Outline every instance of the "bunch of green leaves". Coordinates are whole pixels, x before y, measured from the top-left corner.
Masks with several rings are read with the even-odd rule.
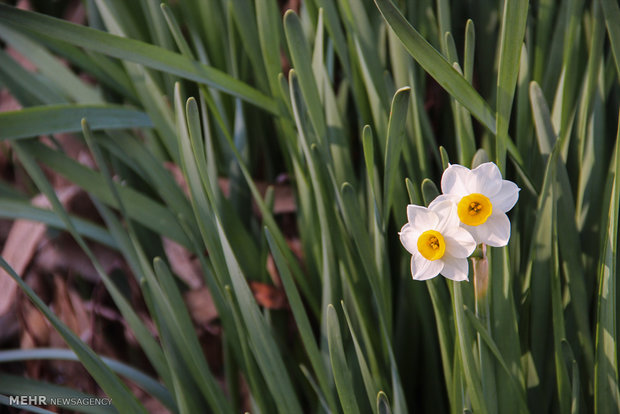
[[[0,139],[7,140],[37,189],[50,199],[55,214],[33,207],[5,182],[0,187],[0,217],[33,219],[70,232],[89,257],[159,378],[155,379],[97,355],[73,334],[2,259],[1,264],[65,339],[74,353],[61,354],[47,350],[0,352],[0,362],[38,358],[78,358],[121,413],[146,411],[117,375],[137,383],[174,412],[239,412],[241,376],[249,389],[252,412],[408,413],[414,410],[444,412],[619,412],[620,402],[618,384],[617,251],[620,198],[618,131],[620,55],[620,8],[614,0],[477,1],[305,0],[299,12],[280,13],[277,0],[154,1],[86,0],[89,28],[0,4],[0,38],[35,64],[36,72],[26,70],[4,51],[0,51],[0,82],[25,108],[0,114]],[[404,222],[407,203],[426,204],[439,192],[435,184],[450,160],[469,167],[491,159],[522,188],[519,203],[511,213],[512,235],[508,247],[490,249],[473,265],[472,282],[455,283],[439,278],[423,283],[410,281],[409,256],[399,244],[397,231]],[[181,295],[187,287],[170,270],[161,243],[164,236],[190,249],[198,258],[222,323],[226,395],[205,359]],[[107,244],[123,254],[139,284],[159,336],[154,340],[121,289],[98,262],[85,239]],[[304,254],[301,263],[293,253],[273,211],[273,191],[261,197],[254,178],[272,179],[286,171],[296,191],[296,228]],[[41,164],[88,191],[106,227],[70,216],[59,202]],[[271,282],[265,263],[273,255],[291,311],[261,310],[249,289],[249,281]],[[68,157],[61,145],[44,146],[36,136],[71,131],[84,138],[98,166],[93,170]],[[49,384],[0,375],[0,394],[76,392]],[[180,166],[189,190],[188,199],[163,164],[170,161]],[[230,178],[230,194],[225,196],[217,183],[220,175]],[[86,84],[75,72],[87,72],[97,84]],[[297,329],[291,336],[287,321],[291,314]],[[252,214],[251,201],[259,208],[260,218]]]

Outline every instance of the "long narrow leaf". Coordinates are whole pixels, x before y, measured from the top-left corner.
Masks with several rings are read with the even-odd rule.
[[[140,111],[115,105],[78,105],[69,104],[62,105],[31,107],[17,111],[5,112],[0,113],[0,140],[34,137],[40,135],[81,131],[81,119],[87,118],[93,130],[108,129],[142,128],[152,128],[153,124],[147,115]]]
[[[136,40],[124,38],[74,24],[58,19],[31,12],[27,12],[4,4],[0,4],[0,25],[7,25],[18,30],[25,30],[57,39],[78,46],[121,59],[136,63],[202,83],[239,97],[270,112],[276,113],[277,109],[271,99],[260,92],[224,73],[216,69],[202,64],[165,49]]]

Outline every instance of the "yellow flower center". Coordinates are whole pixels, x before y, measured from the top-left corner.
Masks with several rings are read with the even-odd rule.
[[[457,210],[459,218],[464,224],[472,226],[477,226],[485,223],[492,213],[492,204],[488,198],[485,195],[477,193],[473,193],[464,197],[459,201]]]
[[[432,230],[428,230],[421,234],[418,239],[417,244],[418,250],[422,255],[425,259],[432,261],[439,259],[444,256],[445,250],[445,242],[443,236],[439,232]]]

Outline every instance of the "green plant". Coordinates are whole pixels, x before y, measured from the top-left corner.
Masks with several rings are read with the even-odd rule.
[[[1,185],[0,216],[7,218],[28,217],[68,231],[90,257],[121,314],[131,328],[163,387],[102,360],[66,327],[2,259],[0,263],[45,314],[121,413],[146,411],[115,373],[152,385],[148,391],[174,412],[239,412],[239,373],[249,388],[252,412],[463,412],[619,412],[618,378],[617,254],[620,189],[617,137],[620,58],[620,9],[616,1],[416,1],[306,0],[298,13],[287,11],[282,19],[276,0],[179,2],[86,0],[90,28],[0,4],[0,39],[26,56],[39,70],[30,73],[0,50],[0,82],[25,108],[0,114],[0,139],[7,140],[37,189],[51,199],[55,217],[35,208]],[[409,257],[397,240],[408,203],[427,204],[439,193],[435,184],[450,160],[470,167],[490,159],[522,188],[519,202],[510,214],[513,233],[508,247],[488,249],[484,258],[473,258],[473,284],[435,279],[423,283],[410,280]],[[166,257],[160,257],[162,236],[174,240],[198,255],[224,331],[226,397],[205,359],[180,292],[187,288],[170,272]],[[139,284],[159,336],[156,341],[86,243],[85,239],[107,242],[123,254]],[[269,181],[286,171],[295,189],[297,232],[304,252],[301,262],[293,253],[273,211],[273,192],[263,197],[254,182],[257,175]],[[88,191],[106,227],[70,217],[59,202],[41,164]],[[297,328],[293,335],[286,328],[287,312],[259,308],[247,283],[271,283],[265,262],[272,254]],[[61,146],[45,146],[35,136],[68,131],[84,137],[98,168],[93,170],[68,157]],[[189,190],[189,199],[162,164],[169,160],[180,167]],[[90,86],[58,61],[59,55],[98,81]],[[218,176],[229,177],[231,192],[226,198],[218,184]],[[1,352],[9,361],[38,355]],[[252,214],[250,200],[259,208],[260,216]],[[36,383],[34,389],[47,390],[50,384]]]

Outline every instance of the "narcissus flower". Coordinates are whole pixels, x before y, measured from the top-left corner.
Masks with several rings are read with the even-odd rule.
[[[403,226],[399,235],[403,246],[412,254],[411,269],[413,280],[425,280],[435,277],[440,273],[447,278],[457,281],[468,280],[468,268],[467,257],[472,254],[476,246],[474,239],[466,230],[460,227],[456,209],[451,201],[447,201],[435,203],[431,209],[415,205],[408,205],[407,210],[408,223]]]
[[[499,247],[507,245],[510,235],[510,222],[506,214],[517,202],[520,190],[515,183],[503,179],[497,165],[491,162],[487,162],[472,170],[460,165],[451,165],[444,171],[441,182],[443,195],[438,196],[429,207],[449,200],[455,204],[461,226],[471,233],[477,243],[484,243],[490,246]]]

